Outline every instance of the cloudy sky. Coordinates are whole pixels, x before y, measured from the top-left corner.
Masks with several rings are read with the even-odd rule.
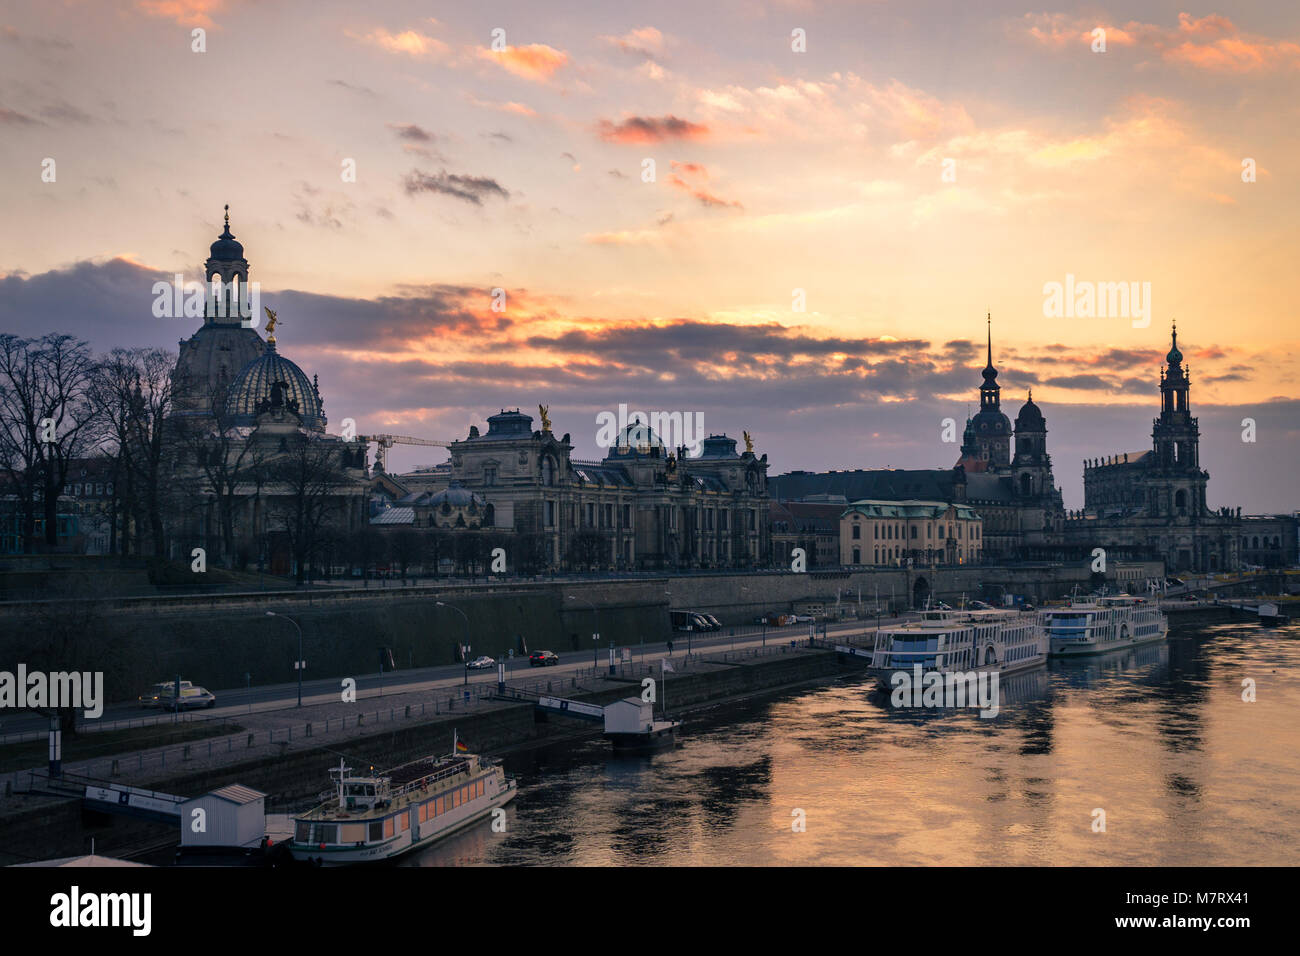
[[[548,405],[557,433],[570,432],[581,457],[598,457],[596,412],[619,407],[703,412],[706,431],[752,432],[773,469],[950,466],[958,448],[943,441],[943,419],[963,420],[979,384],[987,312],[1010,417],[1031,387],[1047,418],[1057,479],[1070,507],[1081,505],[1081,459],[1148,447],[1171,319],[1190,363],[1212,505],[1242,505],[1247,512],[1300,508],[1300,343],[1295,235],[1300,193],[1300,6],[1285,1],[1187,9],[1185,3],[1064,4],[1031,12],[1007,2],[753,2],[365,3],[211,0],[53,1],[0,12],[0,331],[72,331],[96,345],[177,345],[194,320],[152,318],[152,284],[159,276],[198,278],[226,202],[265,302],[281,313],[280,350],[319,377],[332,426],[349,416],[368,429],[452,439],[502,407]],[[1151,290],[1138,315],[1048,314],[1046,286],[1128,282]],[[398,468],[442,459],[435,449],[395,449]],[[1245,417],[1258,422],[1258,442],[1240,440]],[[505,311],[493,311],[491,289],[505,289]]]

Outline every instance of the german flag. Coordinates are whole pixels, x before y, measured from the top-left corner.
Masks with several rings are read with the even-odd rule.
[[[462,741],[457,740],[456,745],[456,753],[468,753],[469,749],[467,745]]]

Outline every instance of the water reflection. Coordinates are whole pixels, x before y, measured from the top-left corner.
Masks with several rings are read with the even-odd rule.
[[[506,833],[497,834],[485,823],[414,856],[407,865],[492,864],[666,865],[881,864],[1224,865],[1295,864],[1300,824],[1300,643],[1300,625],[1274,631],[1237,624],[1176,633],[1165,643],[1057,663],[1003,681],[1000,714],[987,720],[973,710],[936,712],[892,709],[860,678],[693,714],[675,751],[616,759],[599,739],[509,757],[506,769],[520,778],[520,795],[508,811]],[[1093,832],[1094,810],[1105,810],[1106,833]],[[1255,681],[1256,702],[1241,699],[1245,678]],[[802,811],[807,832],[793,833],[790,823]]]

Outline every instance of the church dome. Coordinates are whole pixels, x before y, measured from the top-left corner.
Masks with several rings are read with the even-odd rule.
[[[1183,359],[1183,355],[1177,346],[1176,335],[1176,325],[1172,331],[1172,337],[1171,348],[1166,357],[1167,362],[1170,366],[1181,364]]]
[[[244,259],[244,248],[230,231],[229,214],[227,205],[225,217],[224,231],[210,247],[210,259],[218,261],[239,261]]]
[[[301,417],[304,427],[322,431],[326,423],[322,402],[316,387],[296,364],[278,353],[273,342],[267,342],[263,354],[246,365],[234,379],[227,394],[226,407],[227,413],[235,424],[255,425],[257,416],[265,411],[286,408]]]
[[[1016,431],[1040,431],[1045,429],[1045,421],[1040,409],[1032,400],[1032,392],[1018,414],[1015,425]]]
[[[444,504],[451,508],[481,508],[486,501],[483,497],[465,488],[460,481],[453,480],[448,487],[429,496],[427,504],[431,507],[438,507]]]

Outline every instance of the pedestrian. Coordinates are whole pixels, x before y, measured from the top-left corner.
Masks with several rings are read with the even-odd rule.
[[[673,649],[673,643],[670,639],[667,643],[667,648],[670,656],[672,655]]]

